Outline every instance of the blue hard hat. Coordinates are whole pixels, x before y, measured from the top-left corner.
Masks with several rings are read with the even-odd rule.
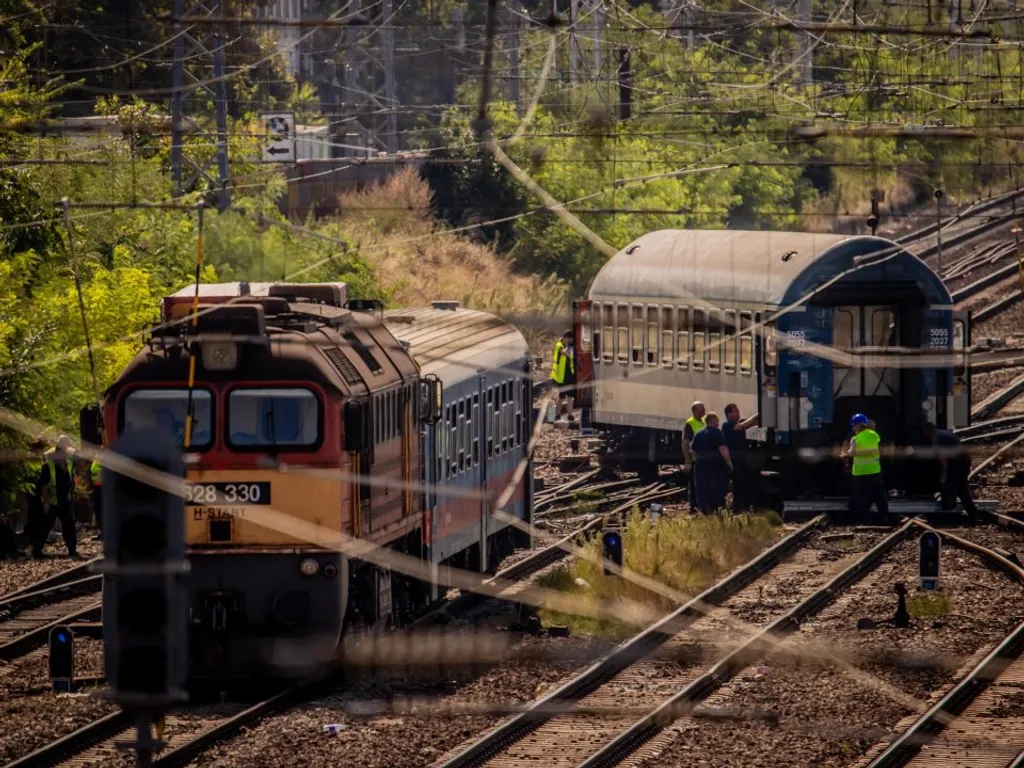
[[[852,427],[858,425],[865,425],[869,423],[869,419],[865,414],[861,413],[857,413],[851,418],[850,425]]]

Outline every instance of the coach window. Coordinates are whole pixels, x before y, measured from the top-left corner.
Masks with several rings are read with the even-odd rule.
[[[852,349],[854,345],[853,338],[853,316],[851,312],[847,310],[838,309],[834,311],[833,322],[833,333],[832,344],[835,349],[845,351]]]
[[[515,416],[514,391],[514,386],[512,381],[508,381],[508,398],[506,416],[506,423],[505,427],[508,435],[508,445],[510,449],[514,447],[515,443],[514,416]]]
[[[631,341],[631,360],[634,365],[643,365],[644,334],[644,322],[643,307],[633,305],[632,310]]]
[[[494,437],[494,451],[495,455],[500,455],[501,451],[500,412],[501,386],[497,384],[494,388],[493,410],[491,414],[491,423],[492,433]]]
[[[735,311],[730,310],[725,312],[725,321],[723,327],[723,368],[725,372],[730,373],[735,372],[736,366],[736,355],[737,343],[736,336],[737,332],[736,315]]]
[[[661,307],[661,362],[664,367],[670,367],[673,365],[674,339],[675,328],[671,307]]]
[[[619,363],[628,363],[629,357],[629,324],[628,307],[624,304],[618,304],[617,309],[616,336],[616,358]]]
[[[602,304],[601,309],[603,320],[603,347],[601,351],[602,359],[606,362],[613,362],[614,358],[615,331],[614,326],[614,306],[609,304]]]
[[[449,429],[449,453],[448,460],[450,469],[449,470],[450,475],[453,476],[457,473],[457,466],[458,444],[459,437],[458,428],[458,419],[457,406],[453,404]]]
[[[890,309],[879,309],[872,312],[872,331],[871,346],[886,348],[896,343],[894,315]]]
[[[965,321],[958,319],[954,319],[953,324],[952,348],[954,360],[954,375],[961,376],[965,375],[967,365],[968,361],[966,351],[966,332]]]
[[[751,314],[748,312],[740,312],[740,331],[742,335],[739,340],[739,355],[740,353],[739,365],[741,374],[750,375],[752,371],[753,345],[753,332],[751,326]]]
[[[685,369],[689,366],[690,352],[690,339],[689,326],[690,316],[688,307],[678,307],[676,314],[676,336],[677,364],[679,368]]]
[[[775,323],[765,319],[763,327],[764,335],[764,357],[765,365],[772,367],[776,366],[778,358],[777,351],[777,340]]]
[[[706,313],[708,319],[707,323],[708,329],[708,367],[709,371],[718,371],[721,369],[722,351],[722,326],[719,312],[713,310]]]
[[[465,439],[466,433],[466,403],[463,398],[458,404],[457,441],[458,448],[457,459],[458,472],[462,472],[466,467],[465,456],[466,458],[466,443]]]
[[[702,370],[704,367],[706,351],[706,336],[707,330],[705,320],[705,311],[698,309],[694,309],[692,330],[693,340],[693,354],[692,365],[695,370]]]
[[[478,394],[474,394],[472,401],[471,425],[472,453],[472,462],[473,466],[479,465],[480,461],[479,421],[480,407],[480,399]]]
[[[230,445],[249,447],[309,447],[318,443],[320,436],[320,409],[316,395],[307,388],[261,388],[257,389],[233,389],[228,396],[228,437]]]
[[[487,388],[484,403],[484,412],[485,428],[487,432],[486,439],[486,454],[489,459],[493,456],[493,435],[490,420],[490,415],[493,409],[493,388]]]
[[[502,410],[498,417],[502,434],[502,454],[509,450],[509,424],[508,420],[509,406],[509,384],[507,381],[502,384]]]
[[[647,311],[647,327],[646,356],[647,364],[653,366],[658,364],[660,331],[658,322],[659,316],[657,307],[652,306],[648,306]]]

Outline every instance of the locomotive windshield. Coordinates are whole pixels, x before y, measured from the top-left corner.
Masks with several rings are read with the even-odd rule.
[[[228,439],[233,446],[250,448],[292,448],[314,446],[319,440],[319,405],[316,395],[306,388],[261,388],[257,389],[233,389],[228,396]]]
[[[189,394],[187,389],[143,389],[131,392],[125,399],[123,410],[124,430],[157,427],[169,431],[180,445],[184,443],[185,425]],[[192,393],[193,425],[190,447],[198,449],[209,447],[212,440],[212,400],[210,392],[196,388]]]

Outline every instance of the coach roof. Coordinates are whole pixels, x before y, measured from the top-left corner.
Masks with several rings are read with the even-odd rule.
[[[590,298],[598,301],[630,297],[678,303],[694,296],[714,304],[744,303],[775,306],[786,303],[855,267],[855,258],[878,253],[878,262],[850,273],[853,280],[910,280],[917,283],[927,299],[935,303],[948,302],[950,296],[936,275],[920,260],[891,241],[880,237],[791,232],[716,230],[660,230],[642,236],[610,258],[591,285]]]
[[[478,375],[478,370],[501,370],[528,356],[529,348],[520,332],[500,318],[487,313],[460,308],[443,309],[433,308],[392,310],[385,313],[385,324],[399,340],[409,345],[410,352],[421,368],[423,374],[436,374],[447,384]]]

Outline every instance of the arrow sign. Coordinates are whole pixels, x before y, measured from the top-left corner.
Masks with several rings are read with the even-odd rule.
[[[264,126],[264,132],[266,136],[263,152],[263,162],[291,162],[295,160],[295,116],[293,112],[278,112],[276,113],[264,113],[260,116]]]

